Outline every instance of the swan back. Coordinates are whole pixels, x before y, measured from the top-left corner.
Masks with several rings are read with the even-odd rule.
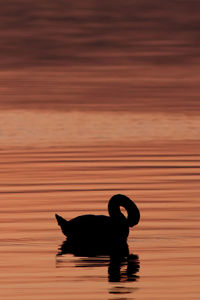
[[[136,205],[131,199],[124,195],[119,194],[112,196],[108,204],[108,210],[110,217],[114,219],[121,218],[122,214],[123,215],[120,210],[120,207],[124,207],[127,211],[128,215],[127,218],[127,222],[129,227],[133,227],[133,226],[137,225],[140,219],[140,214],[139,210]]]

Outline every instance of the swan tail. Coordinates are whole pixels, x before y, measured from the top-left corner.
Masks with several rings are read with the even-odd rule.
[[[59,226],[60,226],[63,233],[63,234],[67,236],[68,232],[68,225],[69,225],[67,220],[66,220],[57,214],[55,214],[56,219]]]

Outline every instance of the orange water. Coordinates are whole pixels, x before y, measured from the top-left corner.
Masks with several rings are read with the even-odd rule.
[[[0,249],[0,287],[1,299],[138,299],[199,299],[200,290],[199,286],[200,272],[199,211],[200,207],[199,196],[200,163],[199,144],[195,142],[146,143],[141,144],[126,141],[128,143],[83,145],[55,147],[53,143],[48,147],[27,146],[2,148],[0,159],[1,165],[0,204],[1,226]],[[130,252],[139,256],[138,267],[133,273],[128,275],[126,261],[121,266],[120,276],[113,283],[109,276],[109,257],[89,258],[74,257],[73,255],[55,256],[64,238],[56,223],[54,216],[55,211],[68,219],[84,213],[107,214],[107,201],[114,193],[123,193],[134,199],[141,211],[141,222],[130,232],[129,239]]]
[[[199,135],[200,131],[199,38],[199,1],[116,0],[96,1],[1,0],[0,23],[0,218],[0,299],[5,300],[117,299],[154,300],[196,300],[200,298],[200,243],[199,239],[200,219],[200,150]],[[55,256],[64,239],[54,217],[55,212],[68,219],[85,213],[107,214],[107,204],[110,197],[118,192],[133,198],[141,212],[141,222],[130,232],[129,241],[130,252],[139,258],[116,265],[107,257],[89,258],[75,257],[71,255]]]

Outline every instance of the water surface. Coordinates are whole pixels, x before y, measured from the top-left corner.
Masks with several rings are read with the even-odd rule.
[[[173,142],[155,144],[146,142],[140,143],[101,144],[55,147],[31,147],[5,148],[1,150],[0,193],[1,213],[0,262],[1,267],[0,282],[2,299],[160,299],[199,299],[199,283],[200,274],[199,263],[199,231],[200,227],[199,218],[200,205],[199,200],[200,158],[198,142],[183,143]],[[109,257],[86,258],[70,255],[56,256],[59,246],[64,242],[64,237],[57,225],[54,216],[55,211],[68,219],[78,215],[88,213],[107,214],[107,201],[114,193],[123,193],[134,199],[141,211],[141,222],[130,232],[129,241],[130,252],[138,256],[137,260],[128,266],[126,261],[114,267]]]
[[[200,151],[199,134],[200,130],[199,45],[199,1],[191,0],[174,1],[140,0],[128,1],[116,0],[96,1],[2,0],[0,15],[0,182],[0,298],[6,300],[85,299],[198,300],[200,293],[200,244],[199,239]],[[130,252],[135,255],[130,262],[124,261],[120,264],[107,257],[76,257],[72,255],[56,255],[64,239],[53,214],[58,213],[68,219],[85,213],[107,214],[107,204],[110,197],[117,193],[125,194],[136,202],[141,212],[141,222],[130,232],[129,241]]]

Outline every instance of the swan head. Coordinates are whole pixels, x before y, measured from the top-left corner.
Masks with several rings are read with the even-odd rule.
[[[127,216],[127,222],[129,227],[132,227],[138,224],[140,219],[140,214],[139,210],[136,205],[131,199],[126,196],[121,194],[117,194],[117,195],[112,196],[108,204],[108,210],[111,218],[116,218],[121,216],[122,214],[120,210],[120,207],[124,207],[126,210],[128,215]]]

